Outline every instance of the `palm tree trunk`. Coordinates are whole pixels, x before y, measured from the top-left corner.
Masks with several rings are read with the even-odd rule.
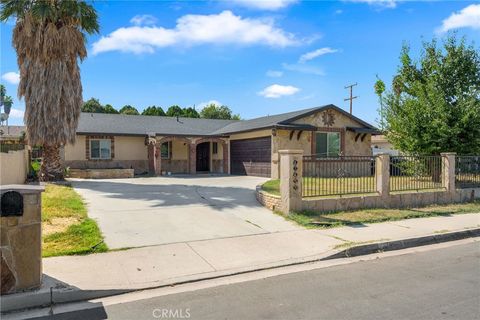
[[[43,147],[43,159],[42,164],[40,170],[40,175],[39,177],[40,181],[56,181],[64,179],[64,172],[60,155],[60,145],[52,145],[44,144]]]

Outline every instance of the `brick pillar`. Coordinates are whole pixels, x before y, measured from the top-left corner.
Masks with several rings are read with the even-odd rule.
[[[296,211],[302,211],[302,177],[303,155],[303,150],[279,150],[280,158],[280,183],[281,205],[281,211],[286,214]]]
[[[10,201],[6,201],[3,214],[0,218],[0,232],[1,236],[0,245],[0,262],[1,270],[0,295],[35,289],[41,286],[42,278],[42,261],[41,194],[44,190],[44,186],[24,185],[2,185],[0,191],[0,195],[3,201],[10,197]],[[13,214],[7,217],[7,213]],[[19,204],[23,203],[23,207]]]
[[[228,148],[228,144],[224,142],[222,145],[223,153],[223,173],[225,174],[229,173],[228,166],[229,168],[229,159],[228,154],[229,156]]]
[[[157,171],[157,161],[155,155],[156,147],[155,143],[151,143],[151,141],[148,145],[148,154],[149,174],[151,175],[155,175]]]
[[[161,151],[161,144],[157,144],[155,150],[156,171],[156,175],[160,176],[162,172],[161,173],[162,168]]]
[[[196,143],[191,143],[189,146],[189,163],[190,167],[189,170],[190,174],[196,174]]]
[[[388,196],[390,192],[390,156],[387,154],[379,154],[376,158],[376,185],[377,191],[380,196]]]
[[[456,153],[441,153],[442,159],[442,183],[447,192],[455,192],[456,187],[455,184],[455,163]]]

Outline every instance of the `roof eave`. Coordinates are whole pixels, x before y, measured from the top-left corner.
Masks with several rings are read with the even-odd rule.
[[[79,135],[99,135],[120,136],[133,136],[144,137],[149,135],[150,134],[146,132],[144,133],[122,133],[100,132],[78,132],[77,130],[76,134]],[[214,134],[216,135],[208,134],[182,134],[162,133],[155,133],[155,136],[170,136],[175,137],[173,136],[188,137],[225,137],[229,135],[223,134]]]
[[[306,112],[296,116],[283,121],[278,124],[288,124],[294,121],[308,116],[327,109],[331,108],[354,120],[355,121],[368,128],[375,129],[376,131],[376,128],[372,125],[351,114],[344,110],[332,104],[329,104]]]
[[[346,130],[349,131],[356,133],[365,133],[373,135],[381,135],[382,133],[378,129],[374,128],[364,128],[350,127],[346,127]]]

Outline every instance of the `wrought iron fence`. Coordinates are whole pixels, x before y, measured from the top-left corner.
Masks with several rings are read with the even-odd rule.
[[[317,155],[303,156],[302,197],[311,197],[335,195],[356,194],[376,193],[375,164],[375,157],[367,156],[343,156],[330,158]]]
[[[455,173],[455,179],[456,187],[461,188],[476,188],[480,187],[480,156],[456,156]]]
[[[10,151],[14,151],[23,150],[25,149],[25,145],[23,144],[13,143],[9,143],[11,144],[0,144],[0,152],[8,153]]]
[[[442,160],[441,156],[390,156],[390,191],[414,191],[430,189],[439,189],[443,187],[442,182]]]

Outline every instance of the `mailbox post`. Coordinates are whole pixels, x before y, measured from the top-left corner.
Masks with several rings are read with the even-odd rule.
[[[1,255],[0,260],[1,266],[1,294],[6,294],[33,289],[40,287],[42,278],[41,239],[41,194],[44,190],[44,186],[22,185],[2,185],[0,191],[0,218],[1,222],[0,231],[0,249]]]

